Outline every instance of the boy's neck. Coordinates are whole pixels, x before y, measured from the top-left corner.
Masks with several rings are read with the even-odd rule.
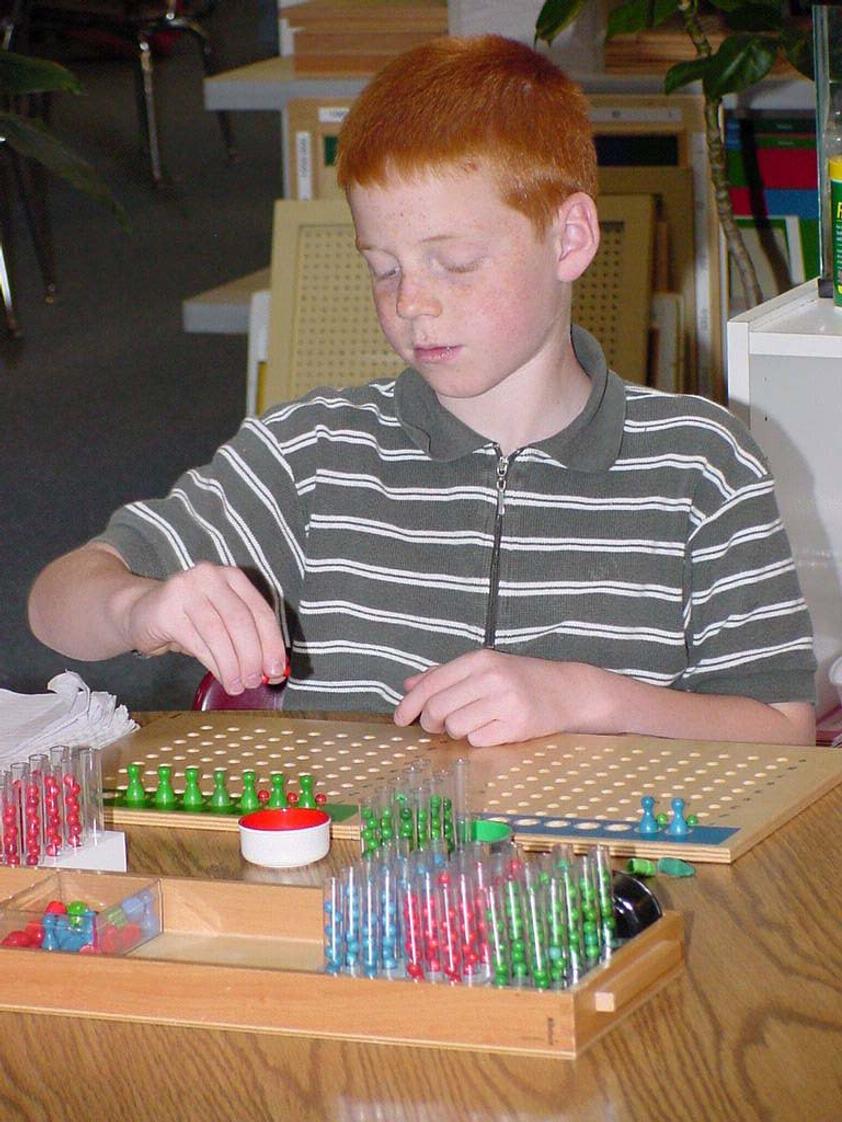
[[[534,445],[566,429],[583,410],[590,394],[591,379],[576,358],[572,344],[568,341],[560,363],[552,373],[527,368],[519,370],[479,397],[462,398],[437,395],[442,406],[473,430],[497,444],[505,456],[527,445]]]

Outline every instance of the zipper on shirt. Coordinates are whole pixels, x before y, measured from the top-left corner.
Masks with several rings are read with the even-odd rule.
[[[497,447],[498,458],[496,468],[496,508],[489,583],[489,598],[487,610],[484,647],[494,649],[496,638],[499,573],[499,565],[506,492],[510,467],[518,451],[516,451],[507,456],[502,455],[501,450]]]

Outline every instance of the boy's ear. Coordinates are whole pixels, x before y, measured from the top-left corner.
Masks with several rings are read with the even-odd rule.
[[[592,197],[582,192],[578,192],[569,196],[559,208],[556,217],[557,249],[557,279],[567,282],[574,281],[583,274],[590,264],[598,249],[600,240],[600,230],[596,205]]]

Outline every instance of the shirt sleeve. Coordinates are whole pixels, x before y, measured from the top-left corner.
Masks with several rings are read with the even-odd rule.
[[[685,605],[688,666],[678,686],[696,692],[746,696],[766,702],[815,701],[815,661],[811,621],[800,588],[788,538],[778,510],[773,480],[763,457],[748,433],[735,420],[733,452],[724,463],[709,464],[695,499],[696,528],[691,535],[686,556]]]
[[[263,419],[247,419],[233,439],[219,448],[209,464],[185,472],[165,498],[134,502],[117,510],[98,539],[115,547],[133,572],[160,580],[204,561],[243,568],[277,608],[297,605],[303,577],[306,514],[303,499],[304,488],[297,483],[275,426],[268,426]]]

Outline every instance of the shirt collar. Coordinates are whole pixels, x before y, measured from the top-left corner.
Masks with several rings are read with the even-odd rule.
[[[608,470],[617,458],[621,442],[625,418],[625,390],[622,380],[607,367],[605,356],[597,340],[582,328],[575,325],[571,327],[571,338],[576,357],[591,380],[590,394],[583,410],[566,428],[533,446],[574,470],[593,472]],[[398,419],[414,444],[436,461],[452,461],[490,444],[488,439],[475,432],[444,408],[439,402],[434,392],[417,371],[409,367],[397,379],[395,397]]]

